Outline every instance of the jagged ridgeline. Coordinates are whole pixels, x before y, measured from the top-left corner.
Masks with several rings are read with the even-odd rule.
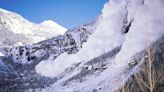
[[[46,60],[50,58],[53,60],[58,56],[63,53],[66,52],[69,54],[73,54],[79,51],[80,48],[82,48],[82,44],[87,41],[88,38],[90,34],[94,31],[95,27],[94,24],[96,23],[89,23],[91,24],[86,24],[72,30],[68,31],[63,35],[58,36],[32,45],[22,46],[7,46],[9,47],[3,46],[1,48],[1,52],[6,55],[6,57],[2,56],[0,58],[1,59],[0,61],[3,65],[0,66],[1,71],[2,73],[0,74],[1,76],[0,80],[1,80],[0,86],[0,90],[3,91],[10,91],[17,92],[18,90],[20,91],[24,91],[29,89],[33,89],[46,87],[49,86],[56,81],[56,78],[50,78],[42,76],[36,73],[35,68],[36,65],[43,60]]]

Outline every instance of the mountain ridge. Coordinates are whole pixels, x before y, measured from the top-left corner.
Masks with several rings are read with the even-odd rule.
[[[24,40],[28,39],[32,41],[25,42],[28,44],[34,43],[50,38],[55,36],[62,35],[67,31],[67,29],[63,27],[51,20],[43,21],[43,22],[39,24],[33,23],[24,18],[20,15],[19,14],[8,11],[1,8],[0,9],[0,26],[3,30],[4,28],[3,32],[8,31],[12,34],[15,35],[19,35],[24,37]],[[3,37],[4,39],[6,38],[4,37]],[[12,41],[12,39],[9,40]],[[20,43],[22,42],[20,41],[19,41]],[[15,38],[17,39],[16,36]],[[23,42],[22,44],[24,44]]]

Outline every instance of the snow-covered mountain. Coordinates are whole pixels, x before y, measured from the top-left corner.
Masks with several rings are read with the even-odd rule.
[[[97,20],[90,24],[83,25],[72,30],[67,32],[62,36],[55,37],[32,45],[21,46],[17,47],[7,47],[0,49],[7,58],[2,58],[0,62],[7,66],[16,74],[10,73],[7,75],[3,74],[1,80],[11,84],[3,85],[3,87],[13,89],[22,90],[23,87],[25,91],[33,89],[37,92],[101,92],[115,92],[126,83],[130,76],[140,71],[140,66],[148,60],[149,52],[147,49],[153,50],[154,60],[162,62],[164,59],[164,16],[164,0],[109,0],[104,6],[102,13]],[[20,77],[13,78],[10,77],[12,74]],[[18,85],[20,80],[22,86]],[[6,81],[3,80],[5,77]]]
[[[47,40],[42,41],[32,45],[21,46],[17,47],[18,46],[10,47],[5,47],[0,49],[6,56],[12,56],[12,57],[15,62],[15,63],[26,64],[30,64],[39,60],[39,61],[44,58],[45,59],[52,58],[52,60],[53,60],[62,53],[67,52],[69,54],[77,53],[78,52],[80,48],[82,48],[84,42],[86,42],[89,37],[94,31],[96,28],[96,26],[94,26],[98,23],[96,21],[95,23],[91,23],[83,25],[72,30],[68,31],[63,35],[58,36]],[[33,58],[34,59],[29,59],[29,58]]]
[[[96,28],[95,25],[97,25],[97,22],[91,22],[93,23],[86,24],[69,31],[68,31],[62,36],[55,37],[41,42],[31,45],[22,46],[16,47],[18,46],[12,47],[5,47],[2,49],[1,47],[1,50],[5,56],[6,57],[0,57],[0,72],[4,72],[6,74],[0,74],[0,80],[1,82],[4,78],[5,80],[2,84],[2,86],[0,83],[0,91],[8,91],[8,90],[12,91],[12,89],[22,91],[29,89],[46,87],[49,86],[57,80],[53,78],[49,78],[42,76],[35,71],[35,66],[43,60],[51,59],[53,60],[61,54],[64,53],[73,54],[77,53],[82,46],[83,43],[86,42],[90,35],[94,32]],[[22,83],[16,86],[12,86],[18,83],[20,80]],[[17,77],[10,77],[13,76],[21,76],[20,78],[16,79],[15,78]],[[4,86],[3,83],[10,83]],[[27,83],[30,81],[32,83]],[[21,89],[19,88],[22,87]]]
[[[56,36],[64,34],[67,29],[54,22],[50,20],[47,20],[39,24],[33,23],[27,20],[20,15],[3,9],[1,7],[0,12],[0,38],[1,36],[0,43],[1,41],[0,45],[14,45],[29,44],[38,42]]]

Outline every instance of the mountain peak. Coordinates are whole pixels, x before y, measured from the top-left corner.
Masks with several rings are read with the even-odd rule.
[[[0,8],[0,29],[6,29],[2,32],[4,33],[0,33],[0,36],[5,34],[8,35],[9,35],[10,32],[12,35],[10,39],[10,40],[12,43],[13,35],[19,35],[22,39],[22,36],[26,38],[31,39],[29,42],[25,42],[28,44],[35,43],[46,39],[60,35],[63,35],[67,29],[61,26],[55,22],[51,20],[47,20],[42,22],[43,23],[38,24],[31,22],[19,14],[13,12]],[[2,39],[6,40],[4,39],[9,39],[10,36],[6,36]],[[21,39],[18,36],[14,36],[15,38],[13,39]],[[2,40],[1,38],[0,42]],[[18,42],[19,44],[19,41]]]
[[[8,13],[10,12],[2,8],[0,8],[0,12]]]
[[[59,25],[57,23],[51,20],[44,20],[41,24],[54,25]]]
[[[52,20],[45,20],[41,23],[39,24],[46,27],[54,28],[61,31],[65,32],[67,29],[57,23]]]

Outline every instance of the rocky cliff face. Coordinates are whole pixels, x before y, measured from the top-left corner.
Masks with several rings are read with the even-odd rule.
[[[41,88],[49,86],[56,81],[56,78],[52,78],[44,77],[36,73],[35,68],[36,65],[43,60],[49,59],[50,58],[54,59],[62,53],[66,52],[69,54],[73,54],[79,51],[80,48],[82,48],[82,44],[87,41],[87,40],[89,36],[93,32],[95,28],[94,24],[88,24],[86,25],[82,25],[82,26],[71,31],[66,32],[63,36],[60,36],[56,37],[40,42],[33,45],[22,46],[10,47],[2,47],[1,50],[7,57],[0,57],[0,64],[1,62],[0,71],[1,72],[0,77],[1,82],[0,85],[0,90],[3,91],[8,92],[6,91],[11,91],[15,92],[20,91],[20,92],[24,91],[28,89],[32,89]]]
[[[1,81],[0,86],[1,84],[1,88],[0,90],[5,92],[10,91],[15,92],[19,91],[22,92],[26,90],[30,91],[31,90],[38,92],[42,90],[43,91],[51,90],[49,91],[52,92],[55,90],[57,86],[55,85],[59,84],[64,88],[74,86],[73,84],[79,85],[84,83],[85,85],[85,82],[90,80],[90,78],[94,78],[94,76],[97,76],[110,67],[114,62],[107,61],[110,59],[112,60],[115,56],[120,50],[120,46],[111,51],[84,63],[78,63],[66,69],[65,72],[54,78],[52,78],[44,77],[36,73],[32,66],[25,65],[21,65],[14,63],[12,63],[10,59],[3,57],[1,57],[1,67],[0,65],[1,72],[0,79]],[[160,65],[163,64],[164,54],[163,55],[164,46],[163,48],[164,41],[164,37],[161,38],[161,39],[157,41],[148,48],[146,49],[151,49],[153,50],[153,54],[154,60],[153,67],[156,67],[157,70],[163,67]],[[147,60],[147,54],[148,54],[147,50],[145,50],[135,55],[133,60],[127,65],[129,66],[127,70],[123,72],[129,72],[133,71],[130,69],[135,68],[137,64],[141,63],[140,66],[145,64],[144,62],[148,61]],[[98,92],[103,90],[105,89],[101,88],[101,84],[100,83],[99,88],[96,87],[89,91],[94,92]],[[135,80],[133,76],[132,75],[131,82],[132,83],[129,87],[133,86],[134,87]],[[163,82],[157,85],[157,88],[160,87],[157,92],[160,92],[161,86]],[[144,89],[139,88],[137,90],[142,90]],[[75,91],[79,91],[81,90],[77,90]],[[134,91],[130,91],[128,92],[132,92]],[[46,88],[46,89],[43,88],[47,87]]]
[[[87,41],[87,40],[90,34],[91,35],[95,28],[94,24],[89,24],[91,25],[85,25],[75,29],[73,31],[69,31],[67,32],[63,35],[56,37],[40,42],[33,45],[10,47],[2,47],[1,50],[7,56],[12,59],[15,63],[22,64],[30,64],[35,66],[37,64],[42,60],[44,60],[50,58],[54,59],[62,53],[67,52],[69,54],[73,54],[79,51],[80,48],[82,48],[82,44]]]
[[[133,73],[134,71],[136,73],[141,72],[141,77],[145,80],[142,82],[147,82],[144,76],[148,76],[148,75],[143,73],[142,74],[143,70],[141,70],[146,68],[145,63],[148,62],[148,56],[149,50],[153,51],[152,56],[154,57],[152,65],[152,70],[157,72],[154,73],[160,75],[159,82],[157,79],[156,81],[157,83],[153,90],[159,92],[161,92],[162,87],[163,83],[163,74],[161,70],[163,69],[163,65],[164,53],[163,54],[164,46],[164,37],[162,37],[162,38],[154,43],[149,47],[133,56],[133,58],[128,65],[122,72],[122,73],[114,77],[116,79],[115,80],[111,80],[105,79],[107,80],[102,80],[99,85],[93,87],[89,86],[88,87],[87,92],[105,92],[107,91],[105,87],[108,85],[105,83],[109,83],[110,85],[111,81],[112,81],[113,85],[115,85],[115,83],[121,86],[125,85],[124,91],[131,92],[146,91],[146,92],[150,90],[148,89],[142,89],[142,85],[138,84],[137,83],[136,77],[134,77]],[[72,92],[84,92],[85,89],[82,86],[89,85],[86,83],[90,82],[90,83],[94,81],[89,81],[93,79],[93,80],[98,81],[96,77],[100,76],[104,72],[110,68],[112,68],[112,65],[116,63],[112,61],[114,60],[113,59],[120,50],[120,47],[117,47],[111,51],[93,59],[88,61],[84,63],[79,63],[75,64],[68,68],[62,73],[58,76],[56,78],[57,80],[52,86],[42,90],[45,92],[48,90],[53,92],[54,90],[58,89],[59,89],[59,84],[62,89],[68,90]],[[119,80],[123,78],[123,76],[125,77],[125,81],[127,80],[126,78],[130,76],[126,73],[130,73],[131,78],[127,82],[127,84],[122,84]],[[123,92],[123,89],[114,91]],[[81,87],[82,88],[84,89],[82,91]],[[135,89],[131,89],[131,87],[133,88]],[[60,91],[58,90],[57,90],[57,92]],[[126,89],[130,88],[129,89],[129,90]],[[72,88],[74,89],[69,89]],[[118,77],[119,75],[119,79]]]

